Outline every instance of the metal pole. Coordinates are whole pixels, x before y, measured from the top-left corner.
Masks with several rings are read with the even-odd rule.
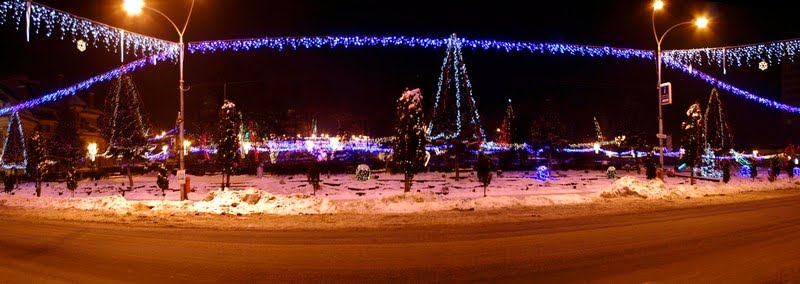
[[[658,42],[656,55],[657,61],[657,69],[658,79],[657,83],[658,103],[658,109],[659,131],[659,138],[658,136],[659,144],[659,150],[660,154],[659,157],[660,165],[663,170],[664,166],[664,148],[663,129],[663,117],[661,95],[660,90],[662,81],[661,76],[661,67],[662,63],[660,42]]]
[[[180,47],[179,56],[179,71],[180,75],[179,82],[180,103],[180,107],[179,138],[179,147],[184,147],[184,122],[185,118],[184,105],[184,51],[183,34],[179,32],[179,49]],[[184,155],[183,148],[180,148],[179,155],[179,170],[185,170]],[[182,201],[187,199],[187,192],[186,183],[183,183],[180,195],[180,200]]]

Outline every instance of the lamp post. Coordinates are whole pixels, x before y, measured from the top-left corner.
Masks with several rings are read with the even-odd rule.
[[[659,148],[659,160],[661,168],[664,168],[664,146],[663,115],[661,95],[660,90],[662,82],[661,75],[662,58],[661,53],[661,44],[666,35],[675,28],[686,25],[693,24],[699,28],[705,28],[708,24],[708,20],[702,16],[692,21],[688,21],[676,24],[671,27],[659,36],[655,24],[655,16],[656,12],[664,8],[664,2],[660,0],[656,0],[653,4],[652,19],[652,26],[653,32],[657,45],[656,55],[657,71],[657,78],[658,110],[659,130],[658,134]]]
[[[184,85],[184,47],[183,36],[187,27],[193,10],[195,0],[192,0],[188,15],[182,29],[179,28],[170,18],[160,11],[151,7],[145,5],[144,0],[124,0],[123,5],[123,9],[130,15],[136,15],[140,13],[142,9],[148,9],[164,17],[174,27],[178,34],[179,38],[179,85],[180,107],[178,119],[179,121],[179,139],[178,143],[184,144],[184,122],[185,118],[184,103],[184,94],[185,90]],[[179,170],[185,170],[184,157],[186,151],[179,151]],[[184,195],[181,195],[181,200],[183,200]]]

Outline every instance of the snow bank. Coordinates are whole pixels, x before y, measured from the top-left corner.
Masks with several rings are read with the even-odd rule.
[[[591,197],[582,196],[577,194],[548,195],[536,196],[527,196],[522,198],[507,196],[495,196],[458,199],[448,199],[431,192],[410,192],[369,200],[342,202],[337,206],[338,212],[347,213],[403,213],[457,210],[484,210],[523,206],[543,206],[584,203],[594,201]]]
[[[631,176],[626,176],[617,180],[604,190],[600,192],[600,196],[606,198],[629,196],[634,196],[644,198],[666,198],[671,196],[671,192],[667,188],[663,181],[659,180],[659,179],[643,181]]]
[[[78,198],[34,197],[26,197],[7,195],[5,196],[0,196],[0,205],[28,208],[41,208],[66,209],[101,210],[120,212],[126,212],[131,209],[131,204],[123,196],[113,196]]]
[[[754,182],[747,180],[736,180],[726,184],[722,183],[707,183],[691,185],[678,183],[670,184],[666,184],[662,181],[658,179],[652,180],[641,180],[631,176],[626,176],[619,179],[603,190],[598,194],[604,198],[608,198],[628,196],[634,196],[644,198],[663,199],[676,198],[697,197],[754,191],[764,191],[790,189],[800,188],[800,180],[785,179],[774,182]],[[669,181],[675,181],[674,178]]]
[[[153,214],[273,214],[284,215],[346,213],[367,214],[389,214],[455,210],[488,210],[524,206],[549,206],[592,202],[599,198],[612,198],[626,196],[653,199],[696,197],[752,191],[762,191],[800,188],[800,178],[791,179],[782,175],[778,181],[769,182],[765,180],[735,177],[729,184],[705,181],[690,186],[687,179],[669,178],[666,184],[659,180],[647,180],[641,175],[624,177],[614,180],[605,178],[605,174],[577,172],[563,173],[557,181],[538,182],[520,173],[508,173],[497,179],[489,188],[489,197],[482,197],[477,181],[467,178],[456,182],[438,173],[420,174],[422,182],[413,185],[422,192],[403,193],[402,179],[389,176],[362,182],[355,181],[351,175],[339,175],[328,179],[316,196],[309,195],[311,190],[301,178],[267,177],[260,179],[236,177],[244,190],[219,190],[214,182],[219,179],[210,177],[197,177],[197,191],[190,194],[192,201],[175,201],[179,193],[170,191],[164,201],[160,191],[152,185],[146,185],[120,196],[117,189],[126,186],[117,179],[104,180],[95,185],[86,182],[75,194],[81,198],[71,198],[61,195],[64,191],[62,183],[44,187],[42,198],[35,198],[32,184],[25,184],[12,195],[0,193],[0,206],[61,209],[101,210],[120,213]]]
[[[192,204],[191,211],[200,213],[227,214],[252,214],[257,213],[287,215],[334,213],[336,208],[329,199],[301,194],[283,195],[275,195],[256,189],[249,189],[238,191],[215,191],[209,192],[203,200]]]

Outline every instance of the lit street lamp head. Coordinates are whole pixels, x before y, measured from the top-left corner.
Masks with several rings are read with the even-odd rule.
[[[653,8],[655,11],[660,10],[664,7],[664,2],[660,0],[656,0],[653,4]]]
[[[709,22],[710,21],[706,18],[704,17],[700,17],[695,20],[695,25],[699,28],[706,28]]]
[[[122,3],[123,10],[127,12],[129,16],[130,15],[132,16],[134,15],[138,15],[142,10],[144,6],[144,1],[142,0],[124,0],[123,5]]]

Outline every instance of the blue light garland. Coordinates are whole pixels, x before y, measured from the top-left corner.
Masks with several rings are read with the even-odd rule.
[[[731,92],[733,94],[769,107],[788,112],[796,113],[800,113],[800,107],[791,106],[776,101],[761,97],[719,80],[709,75],[681,63],[669,57],[664,57],[664,62],[667,66],[684,72],[696,78],[698,78],[717,88]]]
[[[282,50],[286,49],[336,47],[387,46],[399,46],[433,48],[446,47],[449,43],[449,38],[425,38],[396,36],[374,37],[346,36],[342,37],[332,36],[322,37],[272,37],[244,39],[188,42],[188,50],[192,53],[210,53],[226,51],[247,51],[261,48]],[[575,55],[595,57],[604,57],[654,59],[654,54],[653,50],[647,50],[570,44],[518,42],[487,40],[473,40],[462,38],[456,38],[461,46],[475,49],[538,53]]]
[[[16,105],[0,108],[0,116],[10,112],[16,112],[36,106],[41,104],[58,100],[68,96],[75,95],[78,91],[85,90],[89,88],[96,83],[108,81],[123,74],[129,73],[143,67],[150,65],[154,65],[159,61],[163,61],[169,58],[163,54],[139,59],[107,72],[63,89],[61,89],[41,97],[16,104]]]
[[[125,52],[138,56],[150,56],[158,54],[165,54],[169,57],[173,58],[177,57],[180,47],[178,43],[159,39],[131,32],[77,16],[39,4],[30,2],[30,22],[26,23],[37,34],[41,33],[49,37],[59,33],[62,40],[66,37],[70,37],[73,42],[81,39],[91,44],[95,47],[102,45],[109,51],[120,52],[120,45]],[[17,0],[0,3],[0,26],[11,20],[18,30],[23,23],[28,21],[26,16],[28,1]]]

